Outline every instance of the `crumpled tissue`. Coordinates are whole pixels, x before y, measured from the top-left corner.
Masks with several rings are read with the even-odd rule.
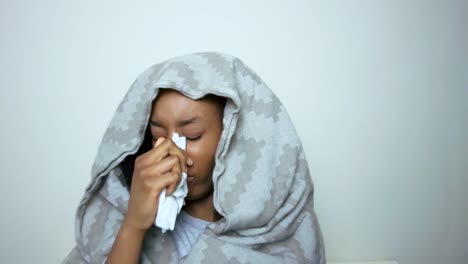
[[[160,193],[159,200],[158,210],[156,218],[154,224],[161,229],[164,234],[167,230],[173,230],[176,220],[177,216],[180,212],[181,209],[184,204],[184,199],[188,193],[188,189],[186,181],[187,175],[184,171],[182,174],[182,178],[178,185],[176,189],[170,196],[166,196],[166,188]],[[176,133],[174,133],[172,139],[173,142],[180,148],[184,150],[186,149],[186,137],[181,137]]]

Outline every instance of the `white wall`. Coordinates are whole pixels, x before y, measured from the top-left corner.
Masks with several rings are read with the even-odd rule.
[[[285,104],[304,143],[316,189],[316,208],[325,237],[327,256],[330,261],[392,259],[402,264],[425,263],[466,263],[468,239],[468,200],[466,194],[468,183],[468,63],[468,11],[466,1],[232,1],[226,4],[219,1],[11,1],[1,0],[0,5],[0,110],[1,116],[0,151],[2,174],[0,207],[1,211],[0,263],[58,263],[74,245],[73,233],[75,209],[89,180],[91,165],[101,138],[116,107],[137,75],[151,65],[173,56],[199,51],[220,51],[239,56],[264,79]]]

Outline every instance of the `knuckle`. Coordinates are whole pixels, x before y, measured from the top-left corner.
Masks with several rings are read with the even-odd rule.
[[[139,156],[135,159],[134,165],[134,169],[140,170],[143,169],[145,162],[145,157],[141,155]]]
[[[167,158],[171,159],[169,160],[174,163],[178,163],[179,162],[179,158],[177,156],[171,155],[171,156]]]
[[[169,181],[171,186],[175,184],[177,182],[177,178],[175,176],[173,172],[171,172],[167,174],[168,179],[168,183]]]
[[[171,148],[171,154],[179,156],[181,158],[185,157],[184,156],[184,155],[181,149],[175,146],[172,150]]]
[[[172,140],[169,138],[168,138],[165,140],[164,141],[161,145],[164,145],[166,147],[170,146],[172,144]]]
[[[146,171],[148,170],[142,169],[144,170],[139,170],[137,171],[135,176],[139,179],[145,179],[148,172]]]
[[[135,160],[134,164],[134,168],[139,168],[141,163],[141,159],[139,155]]]
[[[157,167],[154,167],[152,171],[154,175],[158,175],[158,176],[162,174],[162,172],[160,166],[155,166]]]
[[[181,179],[180,174],[178,174],[174,172],[172,172],[171,175],[171,180],[175,186],[173,187],[177,187],[176,186],[180,181]]]
[[[142,155],[140,155],[136,157],[135,160],[135,164],[137,164],[141,163],[142,159],[143,161],[144,156]]]

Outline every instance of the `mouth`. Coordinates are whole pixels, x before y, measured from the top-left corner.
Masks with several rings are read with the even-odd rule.
[[[194,179],[194,177],[192,176],[187,176],[187,183],[191,183]]]

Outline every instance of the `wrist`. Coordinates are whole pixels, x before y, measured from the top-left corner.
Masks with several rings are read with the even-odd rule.
[[[146,231],[146,229],[139,227],[138,226],[131,223],[128,219],[124,219],[120,231],[121,232],[126,236],[143,237]]]

